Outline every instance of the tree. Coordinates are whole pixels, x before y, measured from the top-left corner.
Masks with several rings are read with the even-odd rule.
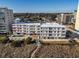
[[[6,36],[0,36],[0,42],[3,43],[7,43],[9,40],[10,39]]]
[[[14,39],[11,44],[12,46],[17,47],[21,47],[22,41],[18,40],[14,41]]]
[[[77,44],[77,41],[73,39],[72,39],[68,41],[71,42],[69,43],[73,45]]]
[[[24,39],[24,44],[30,44],[32,40],[32,38],[30,37],[26,38],[28,39]]]

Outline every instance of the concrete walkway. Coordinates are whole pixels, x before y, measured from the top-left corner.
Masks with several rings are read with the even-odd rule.
[[[31,58],[34,58],[35,54],[41,46],[42,45],[38,43],[37,46],[37,47],[31,54]]]

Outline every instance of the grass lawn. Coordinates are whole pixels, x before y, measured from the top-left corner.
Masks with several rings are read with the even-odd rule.
[[[5,40],[7,37],[4,35],[0,35],[0,41]]]

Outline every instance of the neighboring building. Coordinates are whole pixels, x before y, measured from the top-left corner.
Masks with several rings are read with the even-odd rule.
[[[78,4],[77,13],[76,17],[75,26],[75,30],[79,31],[79,2]]]
[[[14,23],[19,23],[21,19],[20,18],[16,18],[14,21]]]
[[[34,35],[39,35],[40,39],[52,39],[65,38],[66,34],[66,31],[65,26],[57,24],[58,23],[41,23],[43,24],[39,23],[16,23],[18,24],[13,24],[12,28],[13,26],[13,34],[21,34]]]
[[[76,19],[77,10],[74,10],[74,20],[73,22],[75,25]]]
[[[0,33],[9,33],[11,29],[11,28],[12,24],[11,26],[13,19],[13,10],[6,8],[0,8]]]
[[[65,14],[64,17],[63,21],[65,25],[66,24],[72,24],[74,20],[73,21],[74,15],[72,14]]]
[[[62,12],[61,17],[61,22],[60,20],[61,24],[63,23],[64,15]]]
[[[63,24],[72,24],[73,23],[74,24],[75,19],[73,18],[75,18],[74,14],[75,14],[75,12],[73,13],[62,13],[57,15],[58,20],[57,21],[58,23]]]

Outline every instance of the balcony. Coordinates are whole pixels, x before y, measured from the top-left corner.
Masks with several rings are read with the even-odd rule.
[[[4,18],[0,18],[0,23],[4,23],[5,21],[5,19]]]
[[[5,14],[2,12],[0,12],[0,18],[5,17]]]
[[[1,27],[3,26],[0,26],[0,32],[2,30],[6,30],[5,26]]]

